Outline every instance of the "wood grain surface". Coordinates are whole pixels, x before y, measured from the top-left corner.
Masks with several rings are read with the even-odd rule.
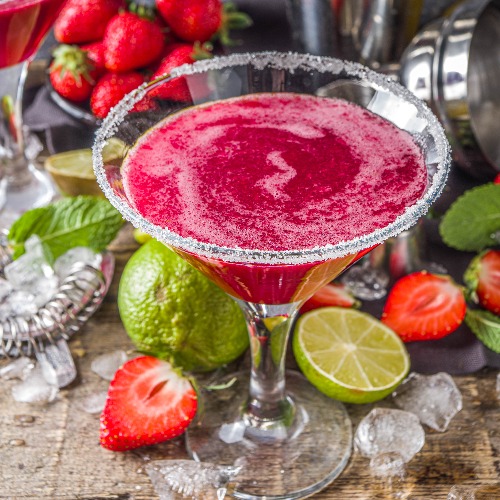
[[[0,499],[86,499],[147,500],[157,498],[143,467],[148,461],[158,459],[187,458],[182,438],[151,447],[124,453],[114,453],[103,449],[98,445],[99,417],[84,412],[79,406],[79,401],[88,394],[107,389],[108,383],[90,370],[90,363],[97,355],[123,348],[133,356],[133,348],[120,321],[116,301],[119,279],[124,265],[136,247],[131,235],[130,227],[126,227],[113,246],[117,267],[113,283],[102,307],[70,342],[79,372],[78,380],[61,392],[57,400],[50,405],[42,407],[14,402],[10,393],[14,381],[2,381],[0,392]],[[355,453],[341,476],[324,491],[315,495],[318,500],[350,499],[362,500],[400,498],[418,500],[445,500],[451,487],[456,484],[477,488],[476,499],[489,500],[500,499],[500,404],[495,390],[496,371],[486,370],[477,374],[455,378],[464,398],[464,407],[452,422],[447,432],[439,433],[426,429],[426,445],[408,465],[405,479],[390,487],[371,476],[367,459]],[[351,406],[347,407],[355,425],[374,405]],[[383,407],[390,402],[380,402]]]

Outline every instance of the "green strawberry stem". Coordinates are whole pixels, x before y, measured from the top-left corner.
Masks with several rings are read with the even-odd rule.
[[[222,45],[233,46],[241,43],[241,41],[231,39],[230,34],[230,30],[241,30],[250,27],[253,23],[251,17],[247,14],[239,11],[234,3],[228,2],[223,5],[223,9],[221,26],[218,31],[214,36],[214,39],[218,39]]]
[[[61,44],[52,52],[53,61],[50,67],[50,71],[55,71],[61,68],[61,77],[63,77],[66,72],[70,72],[77,83],[81,84],[82,77],[91,84],[96,83],[90,73],[94,68],[94,66],[88,57],[87,52],[74,45]]]
[[[202,44],[198,41],[193,44],[193,51],[191,57],[196,61],[202,60],[209,59],[213,58],[212,49],[213,51],[213,46],[210,42],[206,42]]]
[[[157,16],[157,10],[154,2],[147,1],[143,0],[143,1],[132,0],[127,2],[127,7],[128,11],[135,14],[141,18],[151,21],[155,20]]]

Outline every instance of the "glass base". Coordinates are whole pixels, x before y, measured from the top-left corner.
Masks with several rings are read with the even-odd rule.
[[[266,423],[261,423],[259,428],[249,426],[249,421],[242,411],[247,405],[249,374],[240,372],[222,379],[221,385],[235,379],[234,383],[227,388],[203,392],[197,421],[188,428],[186,439],[188,451],[194,460],[222,465],[242,466],[235,480],[233,497],[243,499],[254,499],[279,500],[305,498],[323,489],[337,477],[345,467],[351,454],[352,440],[351,422],[343,405],[321,394],[299,372],[287,372],[287,393],[292,404],[290,423],[283,422],[281,426],[269,421],[270,432],[265,432]]]
[[[5,200],[0,212],[0,229],[6,229],[23,213],[30,209],[38,207],[44,206],[51,202],[57,194],[50,177],[46,172],[38,170],[31,164],[27,170],[24,177],[18,180],[21,182],[7,180],[5,184]]]

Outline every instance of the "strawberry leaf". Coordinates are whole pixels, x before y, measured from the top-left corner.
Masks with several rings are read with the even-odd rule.
[[[439,228],[443,241],[449,246],[458,250],[467,251],[479,251],[485,248],[498,245],[500,228],[500,185],[487,184],[468,191],[456,200],[445,214]]]
[[[11,226],[8,237],[10,244],[13,248],[13,259],[17,258],[24,253],[24,243],[31,235],[35,234],[39,236],[44,247],[49,250],[53,257],[55,259],[70,249],[77,246],[87,246],[98,252],[102,251],[113,240],[123,223],[121,216],[106,199],[88,196],[81,196],[73,198],[65,198],[45,207],[37,208],[29,211],[24,214]]]
[[[465,322],[480,341],[487,347],[493,351],[500,354],[500,317],[488,311],[480,310],[468,310],[466,315]]]

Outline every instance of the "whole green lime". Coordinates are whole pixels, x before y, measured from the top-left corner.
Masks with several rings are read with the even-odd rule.
[[[243,314],[236,303],[214,284],[164,245],[156,240],[149,240],[130,259],[126,265],[119,284],[118,299],[119,312],[126,331],[139,350],[163,358],[172,358],[175,363],[186,370],[203,371],[211,370],[235,360],[247,349],[249,342]]]

